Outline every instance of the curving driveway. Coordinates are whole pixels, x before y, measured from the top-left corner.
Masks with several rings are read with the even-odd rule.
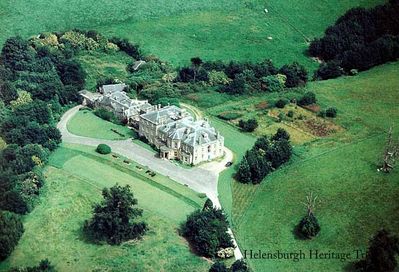
[[[169,177],[179,183],[187,186],[193,190],[200,193],[205,193],[212,201],[217,208],[221,208],[218,196],[217,185],[219,173],[225,169],[225,164],[233,159],[233,154],[229,149],[225,148],[225,157],[220,161],[215,161],[206,163],[190,169],[186,169],[176,165],[168,161],[156,158],[153,153],[134,143],[130,139],[126,140],[108,140],[98,139],[74,135],[67,130],[67,123],[79,110],[83,106],[76,106],[65,113],[61,118],[57,126],[61,133],[63,142],[77,144],[92,146],[96,146],[101,143],[109,145],[113,151],[140,164],[148,167],[154,171]],[[242,254],[236,244],[235,254],[235,259],[242,259]],[[231,230],[229,230],[235,244],[236,242]]]

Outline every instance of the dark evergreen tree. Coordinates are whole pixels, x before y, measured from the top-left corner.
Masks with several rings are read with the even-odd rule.
[[[289,133],[286,130],[282,128],[278,128],[277,132],[272,136],[272,140],[277,141],[283,139],[287,140],[287,142],[290,138],[290,137]]]
[[[215,263],[214,263],[209,270],[209,272],[228,272],[228,270],[224,263],[219,261]]]
[[[238,260],[236,260],[233,264],[231,268],[231,271],[234,272],[250,272],[250,269],[246,262],[242,259]]]
[[[393,272],[397,266],[396,258],[399,253],[399,242],[398,237],[391,235],[387,230],[381,229],[383,230],[378,231],[374,237],[370,240],[370,244],[367,253],[366,258],[362,260],[356,264],[356,268],[360,271],[365,272]]]
[[[0,211],[0,261],[1,261],[8,257],[17,244],[24,231],[21,218],[17,215],[13,213],[6,211]]]

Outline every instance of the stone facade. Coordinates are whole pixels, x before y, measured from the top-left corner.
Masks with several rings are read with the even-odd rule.
[[[134,99],[130,99],[124,91],[127,85],[121,84],[114,84],[112,85],[105,85],[100,88],[100,93],[92,93],[84,90],[79,93],[83,98],[83,104],[88,106],[104,108],[111,111],[120,118],[126,120],[128,124],[138,129],[139,135],[144,138],[158,149],[160,153],[160,157],[169,160],[179,160],[186,164],[191,164],[195,165],[202,162],[212,160],[223,156],[224,152],[224,138],[211,126],[207,120],[196,120],[189,114],[185,110],[175,106],[168,106],[161,108],[161,105],[152,105],[145,101]]]

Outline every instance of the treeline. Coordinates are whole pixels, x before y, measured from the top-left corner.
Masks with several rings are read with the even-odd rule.
[[[179,68],[176,80],[178,82],[192,83],[199,82],[205,82],[213,86],[220,86],[219,91],[231,94],[244,94],[259,91],[275,92],[288,88],[297,87],[306,84],[308,75],[305,67],[295,62],[291,64],[287,64],[280,68],[275,67],[269,59],[258,63],[242,62],[237,62],[233,61],[226,63],[219,61],[209,61],[205,62],[201,59],[196,57],[191,59],[191,66]]]
[[[263,136],[257,139],[253,147],[247,151],[240,163],[238,170],[236,174],[236,179],[240,182],[258,184],[270,173],[291,159],[292,151],[292,147],[289,141],[290,135],[283,128],[279,128],[275,135],[270,138]]]
[[[0,57],[0,142],[4,143],[0,147],[0,210],[4,211],[0,217],[0,260],[6,258],[14,248],[22,234],[23,230],[20,216],[30,212],[37,201],[40,190],[44,183],[42,170],[47,162],[51,151],[55,150],[61,141],[61,135],[56,127],[56,123],[61,115],[70,105],[79,101],[78,91],[84,87],[85,81],[85,73],[81,66],[73,57],[80,50],[84,50],[90,42],[81,47],[77,47],[78,41],[76,32],[66,32],[57,34],[46,33],[27,40],[17,37],[9,38],[3,46]]]
[[[392,0],[384,5],[380,5],[370,9],[360,8],[354,8],[350,10],[336,21],[335,25],[328,27],[323,38],[314,40],[310,45],[309,52],[311,56],[317,57],[326,62],[322,64],[315,74],[315,78],[320,79],[334,78],[347,73],[355,74],[357,70],[366,70],[374,66],[382,64],[399,58],[399,1]]]

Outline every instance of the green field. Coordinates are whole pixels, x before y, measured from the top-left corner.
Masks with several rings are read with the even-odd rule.
[[[209,264],[189,251],[187,242],[177,234],[177,229],[180,223],[185,219],[187,214],[202,206],[205,200],[189,189],[158,174],[153,179],[145,173],[146,168],[139,170],[136,163],[125,164],[122,158],[115,158],[111,155],[103,156],[98,155],[89,147],[74,145],[64,145],[53,154],[45,173],[47,180],[39,205],[24,220],[25,232],[18,246],[10,257],[0,265],[0,271],[12,266],[31,265],[37,264],[41,259],[49,258],[59,271],[207,271]],[[84,220],[91,217],[91,205],[101,200],[101,188],[115,185],[117,181],[120,185],[130,184],[140,207],[144,209],[143,219],[148,223],[150,230],[141,241],[124,243],[120,246],[96,245],[86,242],[82,236],[81,228]]]
[[[333,80],[310,83],[308,89],[315,91],[321,105],[335,105],[338,109],[338,117],[335,122],[346,130],[330,137],[319,139],[305,145],[295,147],[295,155],[290,163],[266,178],[261,185],[253,186],[233,182],[233,225],[237,233],[239,245],[243,249],[252,250],[274,251],[278,250],[289,251],[316,249],[328,251],[351,252],[357,249],[365,250],[369,238],[379,229],[384,227],[398,233],[399,223],[397,212],[399,205],[397,198],[399,194],[399,173],[397,169],[389,175],[377,172],[377,167],[386,139],[385,133],[390,125],[397,125],[399,121],[398,93],[399,79],[397,75],[399,71],[399,62],[384,65],[362,73],[355,77],[345,77]],[[295,267],[296,271],[341,271],[351,262],[306,260],[296,263],[289,261],[249,260],[250,265],[257,271],[290,271]],[[322,200],[316,211],[322,229],[320,235],[311,241],[296,240],[292,232],[294,227],[305,213],[305,208],[301,203],[311,190]],[[234,133],[235,141],[241,142],[239,136]]]
[[[0,2],[0,24],[2,28],[0,39],[1,44],[8,36],[19,35],[26,37],[46,31],[59,31],[73,28],[96,29],[106,34],[126,37],[142,45],[145,52],[154,54],[176,65],[187,63],[192,56],[199,56],[205,59],[242,60],[250,60],[271,59],[279,65],[297,60],[313,70],[318,64],[304,55],[309,40],[322,34],[325,28],[333,22],[351,6],[371,6],[385,2],[381,0],[360,0],[356,1],[340,0],[330,1],[326,0],[318,1],[306,0],[299,3],[293,0],[249,1],[238,0],[196,1],[158,1],[154,0],[144,1],[133,0],[123,1],[119,0],[110,2],[105,0],[95,1],[83,1],[75,0],[67,2],[59,0],[37,0],[29,1],[18,0]],[[265,7],[270,12],[264,13]]]
[[[118,140],[127,139],[135,136],[135,133],[126,126],[118,125],[104,120],[98,117],[88,110],[79,110],[72,118],[67,125],[67,130],[76,135],[89,137],[93,138],[113,140]],[[116,130],[119,134],[116,133],[112,130]]]

